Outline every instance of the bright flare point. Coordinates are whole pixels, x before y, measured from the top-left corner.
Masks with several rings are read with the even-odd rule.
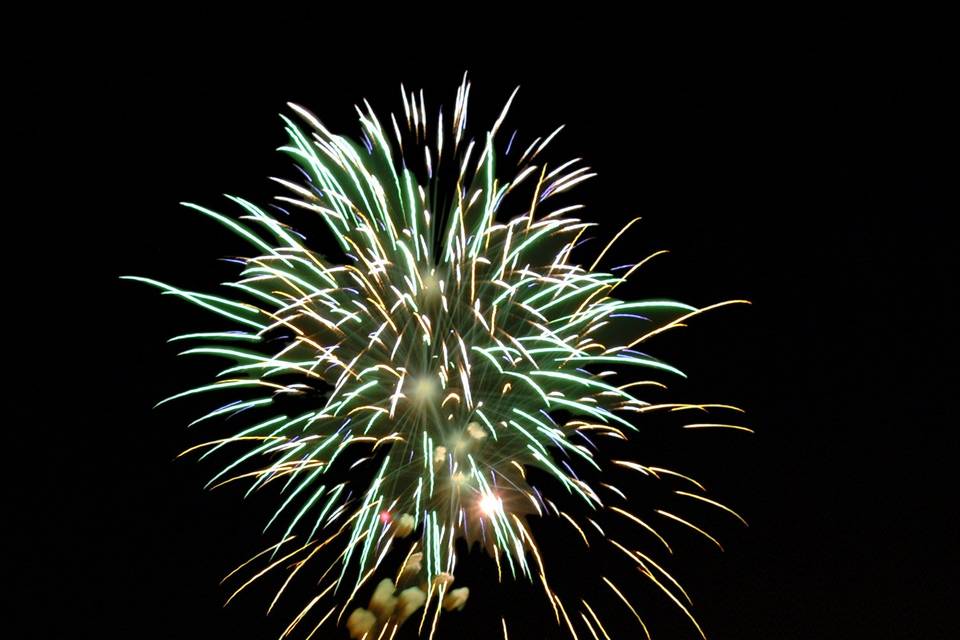
[[[490,517],[502,510],[502,501],[493,494],[484,494],[479,503],[480,509],[485,516]]]

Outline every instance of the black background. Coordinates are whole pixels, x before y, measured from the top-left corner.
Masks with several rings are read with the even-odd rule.
[[[268,590],[247,594],[225,609],[221,576],[274,539],[259,535],[271,499],[241,501],[237,492],[203,492],[214,467],[172,458],[199,438],[184,427],[202,405],[150,409],[157,400],[204,380],[211,368],[177,357],[168,336],[209,327],[201,313],[116,276],[135,273],[206,291],[232,275],[232,266],[216,260],[244,248],[224,230],[177,205],[182,199],[233,212],[222,192],[264,203],[279,192],[267,176],[296,177],[290,162],[274,149],[285,141],[279,117],[288,100],[306,105],[336,132],[358,133],[352,105],[367,97],[380,115],[401,109],[399,85],[424,89],[431,114],[441,101],[449,109],[464,70],[473,81],[470,123],[475,134],[494,120],[515,84],[522,86],[508,123],[528,139],[567,125],[548,153],[555,163],[579,155],[600,174],[576,192],[605,239],[636,214],[644,218],[615,249],[622,262],[665,248],[671,251],[637,274],[629,292],[638,297],[667,296],[699,305],[740,297],[754,304],[719,310],[656,342],[651,350],[690,375],[669,392],[678,400],[731,403],[743,407],[757,435],[707,434],[659,439],[658,460],[688,470],[751,522],[746,530],[719,513],[705,513],[703,523],[726,545],[724,554],[679,529],[671,532],[678,552],[669,565],[694,598],[696,614],[710,638],[947,638],[957,535],[951,519],[955,418],[947,410],[949,300],[955,296],[955,245],[947,234],[948,168],[957,155],[948,135],[956,113],[946,102],[953,82],[944,50],[895,42],[826,44],[817,37],[713,44],[678,39],[670,45],[634,47],[629,35],[585,27],[532,46],[519,34],[478,42],[343,33],[312,26],[317,45],[294,48],[237,35],[211,47],[199,33],[78,40],[32,95],[45,103],[43,158],[33,165],[44,186],[34,191],[31,232],[63,241],[58,284],[38,284],[57,293],[39,305],[53,325],[55,355],[72,364],[53,372],[67,396],[33,385],[39,399],[17,403],[24,430],[50,427],[61,436],[44,443],[39,484],[16,483],[30,521],[55,519],[40,527],[42,548],[27,558],[27,598],[44,613],[31,619],[36,637],[66,637],[90,628],[100,637],[179,638],[278,637],[290,611],[264,617]],[[476,587],[464,612],[442,619],[438,638],[497,637],[501,612],[515,637],[565,637],[547,616],[539,589],[521,584],[497,589]],[[640,596],[656,638],[696,638],[696,633],[664,598]],[[544,528],[547,550],[569,586],[580,578],[564,568],[566,547]],[[468,560],[478,577],[493,569],[489,560],[475,553]],[[303,215],[303,231],[322,239],[320,226]],[[621,617],[620,638],[640,632]]]

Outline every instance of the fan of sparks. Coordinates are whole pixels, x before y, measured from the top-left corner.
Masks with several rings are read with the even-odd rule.
[[[577,217],[582,205],[554,205],[555,199],[595,174],[578,159],[550,166],[542,153],[560,129],[521,148],[516,133],[503,141],[501,129],[516,90],[490,130],[476,140],[466,134],[470,84],[465,75],[448,121],[442,110],[429,127],[423,94],[402,90],[404,115],[381,122],[366,102],[358,111],[362,133],[360,143],[333,133],[303,107],[289,105],[302,124],[282,115],[290,141],[283,148],[303,173],[300,182],[273,179],[289,192],[267,209],[229,195],[240,215],[228,216],[201,206],[184,204],[244,238],[251,250],[227,296],[186,290],[147,278],[131,277],[213,312],[226,327],[172,338],[193,345],[181,352],[229,360],[215,381],[167,398],[219,396],[227,400],[192,424],[230,417],[246,421],[241,430],[183,452],[243,449],[207,485],[249,481],[248,494],[269,485],[280,487],[278,507],[267,525],[279,540],[227,577],[234,580],[251,571],[229,599],[268,572],[287,572],[270,608],[311,560],[333,558],[305,606],[282,633],[312,636],[325,624],[343,624],[352,638],[392,638],[404,622],[433,636],[442,610],[463,609],[470,587],[457,584],[457,540],[485,548],[500,579],[525,578],[543,589],[558,624],[575,637],[611,637],[587,597],[563,600],[548,578],[546,563],[531,532],[527,517],[554,518],[575,530],[584,543],[613,544],[699,628],[682,587],[646,552],[607,537],[599,521],[602,515],[633,521],[639,539],[671,552],[653,517],[681,524],[717,542],[689,519],[658,509],[642,517],[628,509],[625,493],[609,483],[588,484],[577,470],[615,465],[657,480],[684,483],[674,494],[738,515],[704,495],[700,483],[677,472],[622,459],[600,460],[597,438],[628,439],[651,410],[741,411],[729,405],[654,404],[636,396],[645,388],[665,386],[645,377],[683,376],[679,370],[640,350],[646,341],[704,311],[736,300],[699,308],[666,299],[622,300],[613,294],[646,261],[598,270],[610,247],[636,220],[621,229],[587,267],[573,260],[593,223]],[[303,218],[319,217],[331,233],[337,259],[320,256],[288,222],[296,209]],[[625,588],[600,574],[597,581],[647,633],[647,627]],[[545,492],[568,492],[583,509],[573,515],[558,508]],[[526,479],[531,467],[550,475],[549,486],[533,487]],[[300,397],[303,412],[280,413],[284,397]],[[687,428],[748,428],[706,421]],[[509,620],[501,618],[502,634],[509,638]]]

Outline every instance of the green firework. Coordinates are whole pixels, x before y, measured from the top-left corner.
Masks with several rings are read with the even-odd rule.
[[[657,479],[668,476],[687,480],[691,491],[676,493],[730,511],[702,494],[700,484],[673,471],[624,460],[601,460],[590,437],[628,440],[643,413],[660,409],[737,409],[721,405],[653,404],[634,395],[661,376],[683,376],[678,369],[637,349],[648,339],[706,310],[671,300],[623,300],[615,291],[644,261],[605,271],[598,268],[610,244],[587,266],[576,263],[576,247],[594,224],[578,218],[581,205],[555,204],[571,188],[595,175],[576,160],[549,166],[542,153],[560,129],[523,147],[501,130],[511,99],[492,128],[477,140],[465,133],[470,83],[464,77],[450,118],[428,119],[422,94],[403,92],[404,115],[382,123],[367,104],[359,113],[361,142],[334,134],[302,107],[289,105],[301,124],[282,115],[290,141],[282,148],[303,171],[301,181],[274,179],[288,191],[273,211],[231,195],[239,215],[229,216],[195,204],[185,204],[241,237],[251,247],[238,278],[222,296],[186,290],[147,278],[132,277],[211,311],[224,324],[215,331],[177,336],[172,340],[192,345],[181,353],[221,357],[230,363],[213,382],[171,396],[221,396],[214,409],[194,422],[253,415],[237,433],[187,450],[243,449],[243,453],[212,477],[209,486],[247,480],[250,493],[270,484],[281,488],[278,507],[266,526],[279,540],[256,558],[268,561],[263,571],[288,571],[280,593],[321,549],[336,549],[319,588],[284,634],[303,624],[313,634],[323,623],[341,621],[366,583],[380,579],[367,608],[354,608],[345,621],[352,637],[388,637],[417,610],[419,629],[435,629],[441,609],[461,609],[469,592],[455,585],[457,539],[480,544],[492,557],[500,578],[525,578],[542,586],[559,623],[576,636],[576,629],[608,634],[585,598],[569,610],[548,580],[546,566],[526,520],[529,515],[557,518],[575,528],[584,541],[605,538],[598,514],[627,518],[670,550],[653,525],[627,509],[624,494],[613,486],[591,487],[574,470],[618,465]],[[341,254],[334,260],[320,255],[285,220],[294,217],[281,207],[322,218]],[[608,540],[618,547],[692,619],[681,587],[649,555]],[[579,515],[562,512],[526,481],[530,467],[546,473],[582,506]],[[647,627],[621,587],[598,575],[637,619],[645,632]],[[304,411],[286,414],[277,406],[297,397]],[[711,538],[700,528],[674,514],[656,510]],[[705,422],[690,427],[743,427]]]

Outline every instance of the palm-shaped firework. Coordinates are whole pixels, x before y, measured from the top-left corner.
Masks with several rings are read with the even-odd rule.
[[[389,637],[416,611],[420,630],[434,629],[441,609],[463,608],[469,590],[455,584],[457,539],[480,543],[493,557],[499,576],[524,576],[541,584],[559,623],[575,634],[581,624],[595,636],[608,633],[587,600],[575,613],[552,589],[526,515],[563,518],[584,538],[604,536],[598,517],[605,512],[633,521],[653,539],[667,544],[652,525],[627,509],[621,492],[610,484],[593,487],[575,469],[602,468],[592,437],[627,440],[643,413],[659,409],[711,408],[705,405],[653,404],[636,397],[642,386],[660,384],[641,378],[618,379],[621,373],[640,370],[666,375],[682,373],[638,349],[646,340],[705,310],[668,300],[627,301],[613,297],[617,289],[644,261],[605,271],[596,270],[610,244],[586,267],[573,262],[576,246],[592,224],[575,217],[580,205],[554,207],[555,197],[594,175],[575,161],[548,167],[541,155],[558,130],[521,150],[510,137],[504,156],[517,171],[507,181],[496,166],[500,129],[513,96],[490,131],[477,141],[465,135],[470,85],[464,76],[451,118],[429,126],[423,96],[403,91],[404,117],[383,124],[368,106],[358,110],[363,136],[360,144],[330,132],[304,108],[290,106],[310,127],[305,129],[284,116],[290,143],[283,148],[301,168],[305,181],[275,180],[289,190],[279,217],[243,199],[231,197],[244,215],[234,218],[188,203],[248,241],[253,251],[236,282],[226,283],[239,299],[185,290],[145,278],[137,278],[213,312],[232,325],[228,331],[179,335],[173,340],[198,341],[182,353],[215,355],[232,361],[215,382],[174,395],[219,394],[233,398],[196,421],[241,414],[253,416],[237,434],[197,446],[208,454],[225,447],[246,446],[246,452],[212,478],[211,486],[247,478],[251,491],[275,482],[284,492],[269,526],[280,527],[279,541],[257,556],[271,569],[289,572],[279,592],[322,550],[336,550],[319,588],[285,632],[303,623],[314,633],[324,622],[345,621],[352,637]],[[332,261],[319,255],[283,220],[284,206],[300,208],[325,220],[343,256]],[[648,555],[612,541],[692,619],[678,584]],[[583,505],[580,518],[561,511],[526,479],[530,467],[546,472]],[[607,462],[656,478],[676,472],[619,459]],[[604,576],[602,584],[641,619],[622,589]],[[367,608],[351,604],[365,584],[377,583]],[[354,469],[367,463],[373,479],[358,488]],[[304,411],[280,415],[289,397],[300,397]],[[689,497],[726,509],[701,495],[689,478]],[[703,531],[673,513],[657,511],[663,515]]]

